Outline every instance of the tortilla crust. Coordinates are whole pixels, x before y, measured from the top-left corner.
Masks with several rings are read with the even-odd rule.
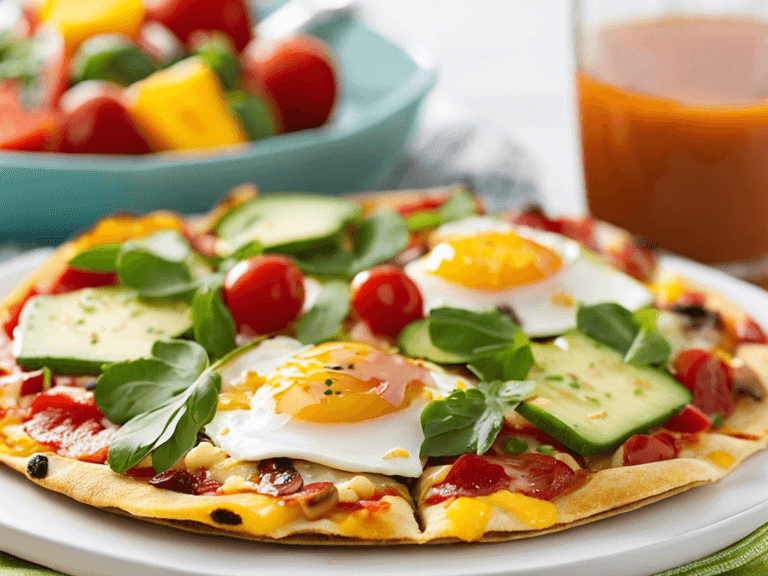
[[[275,503],[270,497],[252,493],[206,496],[195,496],[154,488],[144,481],[113,473],[107,466],[68,459],[49,452],[49,473],[45,479],[30,478],[26,472],[29,457],[14,456],[0,452],[0,461],[44,488],[61,493],[77,501],[111,512],[196,533],[241,538],[277,544],[346,546],[351,545],[442,544],[462,541],[454,535],[443,505],[425,506],[422,502],[427,489],[437,481],[428,468],[413,490],[417,508],[405,497],[385,496],[392,505],[388,511],[376,515],[371,521],[382,521],[389,527],[385,537],[354,536],[340,528],[340,523],[328,517],[310,520],[298,515],[268,531],[260,521],[260,513]],[[725,426],[716,433],[702,434],[696,443],[684,448],[678,459],[636,466],[609,468],[590,473],[587,481],[577,489],[552,500],[558,511],[557,523],[547,529],[533,529],[510,512],[493,507],[487,527],[479,542],[498,542],[549,534],[626,512],[723,478],[749,456],[768,445],[768,400],[757,401],[741,398]],[[0,302],[3,309],[19,301],[29,288],[68,261],[78,249],[105,240],[95,229],[86,239],[65,244],[44,264]],[[757,374],[768,389],[768,345],[743,345],[737,353]],[[707,306],[736,317],[745,314],[723,296],[707,291]],[[225,509],[243,520],[237,527],[213,521],[212,512]],[[398,481],[387,479],[392,483],[407,491]]]

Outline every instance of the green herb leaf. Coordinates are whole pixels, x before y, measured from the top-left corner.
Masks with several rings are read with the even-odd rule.
[[[578,330],[597,341],[607,345],[623,354],[627,352],[632,344],[639,330],[638,322],[630,311],[616,303],[603,303],[591,306],[580,306],[577,313],[577,324]]]
[[[351,264],[348,274],[351,277],[358,273],[392,258],[407,247],[409,239],[408,230],[404,219],[394,211],[378,211],[362,222],[353,235],[354,258]]]
[[[660,334],[656,331],[650,331],[642,328],[638,333],[624,357],[624,362],[638,366],[655,365],[662,365],[668,362],[672,352],[672,348],[669,342]]]
[[[223,276],[219,275],[212,275],[217,281],[209,281],[198,289],[193,298],[192,308],[193,333],[195,341],[202,345],[212,358],[221,358],[235,348],[236,327],[233,316],[223,301],[221,291]]]
[[[117,258],[117,270],[121,283],[135,289],[144,297],[161,297],[176,296],[193,291],[196,286],[191,270],[192,258],[192,251],[188,243],[178,232],[171,230],[164,230],[147,237],[124,242]]]
[[[263,246],[257,240],[253,240],[237,249],[229,258],[236,260],[241,260],[264,254]]]
[[[435,309],[430,312],[429,323],[429,334],[433,345],[447,352],[469,356],[481,355],[510,345],[514,343],[515,336],[520,330],[511,319],[497,311],[479,312],[455,308],[444,307]]]
[[[437,210],[421,210],[410,214],[406,220],[406,222],[409,232],[417,231],[430,228],[436,228],[443,224],[443,218]]]
[[[476,214],[475,203],[472,195],[469,190],[464,189],[447,200],[439,207],[433,210],[422,210],[415,212],[408,217],[406,221],[409,231],[416,231],[424,229],[437,227],[445,223],[462,219]]]
[[[349,285],[345,281],[334,280],[323,283],[318,299],[312,307],[299,321],[296,325],[296,338],[304,344],[313,344],[331,340],[338,332],[349,311],[350,303]]]
[[[149,454],[153,453],[153,465],[157,473],[171,467],[193,446],[198,432],[215,414],[221,383],[221,376],[209,367],[206,350],[192,341],[158,341],[153,348],[152,357],[108,365],[98,380],[94,392],[97,406],[111,421],[123,425],[115,434],[109,450],[108,463],[112,470],[121,473],[134,466]]]
[[[333,246],[322,250],[298,254],[294,255],[297,264],[303,273],[311,276],[340,277],[348,278],[353,260],[353,255],[347,250],[337,246]]]
[[[511,344],[505,347],[475,358],[466,366],[482,380],[488,382],[498,380],[502,381],[513,380],[521,380],[526,378],[531,368],[535,364],[529,340],[522,331],[518,331],[515,335]]]
[[[479,388],[453,392],[444,399],[430,402],[421,413],[421,426],[425,437],[420,450],[421,456],[454,456],[466,453],[482,454],[489,450],[501,429],[505,412],[514,408],[535,388],[535,382],[502,382],[480,383]]]
[[[113,243],[96,246],[82,252],[69,261],[69,265],[75,268],[82,270],[108,273],[117,271],[117,260],[122,244],[118,243]]]

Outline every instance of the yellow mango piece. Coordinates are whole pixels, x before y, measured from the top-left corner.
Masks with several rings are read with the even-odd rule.
[[[137,128],[155,151],[201,149],[222,146],[241,144],[248,141],[246,134],[226,105],[222,88],[216,75],[199,57],[187,59],[130,86],[126,93],[125,104]]]
[[[41,22],[46,23],[59,30],[64,40],[68,57],[72,56],[81,43],[89,37],[101,34],[121,34],[135,39],[146,14],[141,0],[46,0],[42,5],[39,16]]]

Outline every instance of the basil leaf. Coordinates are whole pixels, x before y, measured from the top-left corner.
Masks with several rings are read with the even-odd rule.
[[[464,189],[447,200],[439,209],[439,213],[442,219],[443,223],[462,219],[476,214],[474,198],[469,190]]]
[[[481,354],[487,352],[513,344],[515,336],[520,330],[511,319],[497,311],[481,312],[446,307],[434,309],[430,312],[429,325],[430,339],[435,346],[445,351],[456,354],[469,355]]]
[[[174,296],[189,292],[196,287],[191,271],[192,251],[188,243],[177,231],[165,230],[144,238],[127,241],[122,246],[117,259],[117,270],[121,283],[135,289],[144,297],[161,297]]]
[[[159,341],[154,344],[151,357],[111,364],[107,366],[97,380],[94,395],[97,406],[113,423],[121,424],[166,402],[187,388],[208,365],[207,353],[197,343],[175,339],[174,341]]]
[[[407,229],[411,232],[417,231],[429,228],[435,228],[443,224],[444,220],[438,211],[432,210],[421,210],[413,213],[406,218]]]
[[[117,259],[122,245],[118,243],[95,246],[82,252],[69,261],[69,265],[74,268],[88,271],[109,273],[117,271]]]
[[[323,283],[318,299],[312,307],[296,324],[296,338],[304,344],[314,344],[333,339],[338,332],[349,311],[350,305],[350,296],[349,285],[344,281],[335,280]]]
[[[615,303],[604,303],[591,306],[580,306],[577,312],[577,324],[578,330],[598,341],[624,354],[629,350],[639,330],[638,323],[630,311]]]
[[[527,377],[530,370],[534,364],[534,360],[529,340],[522,331],[518,331],[514,336],[512,344],[508,346],[473,359],[467,367],[482,380],[486,382],[498,381],[521,380]]]
[[[657,330],[657,326],[658,310],[651,308],[641,308],[632,315],[637,322],[640,329],[644,329],[652,332]]]
[[[474,453],[481,455],[490,449],[503,425],[504,413],[517,407],[520,402],[531,393],[536,383],[532,381],[518,382],[503,382],[480,383],[479,388],[453,392],[444,399],[430,402],[421,413],[421,426],[425,437],[420,450],[420,456],[454,456],[466,453]]]
[[[221,283],[203,286],[195,293],[192,303],[192,311],[193,333],[195,341],[202,345],[212,358],[221,358],[235,348],[236,325],[233,316],[223,301],[221,293]]]
[[[339,247],[334,247],[329,249],[294,255],[297,265],[304,274],[315,276],[348,277],[349,271],[352,267],[353,257],[349,251]]]
[[[263,254],[264,252],[263,246],[258,241],[254,240],[242,246],[228,257],[237,260],[245,259]]]
[[[420,449],[420,456],[452,456],[475,451],[476,445],[472,447],[474,431],[474,425],[481,417],[485,411],[485,396],[480,390],[474,389],[454,391],[444,399],[431,401],[424,409],[421,414],[421,426],[425,437]]]
[[[217,372],[208,369],[183,392],[152,411],[143,413],[132,419],[117,430],[111,443],[107,462],[112,470],[118,473],[123,473],[140,462],[151,452],[155,471],[159,473],[173,466],[194,444],[198,433],[215,415],[218,398],[221,386],[221,377]]]
[[[668,362],[672,352],[671,345],[659,332],[642,329],[638,333],[625,355],[623,361],[637,366],[656,365],[666,364]]]
[[[353,235],[354,258],[347,274],[351,277],[358,273],[392,258],[407,247],[409,239],[408,229],[404,219],[394,211],[378,211],[362,222]]]

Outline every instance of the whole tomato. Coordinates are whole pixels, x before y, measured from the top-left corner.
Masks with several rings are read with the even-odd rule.
[[[303,305],[305,296],[302,273],[288,257],[277,255],[263,255],[244,260],[235,265],[226,275],[223,286],[224,301],[230,310],[239,329],[247,328],[259,334],[264,334],[282,330],[299,315]]]
[[[360,273],[352,281],[352,302],[353,308],[374,333],[395,338],[407,324],[423,317],[423,299],[415,283],[398,267],[391,265],[381,265]]]
[[[187,43],[193,32],[200,30],[219,30],[227,34],[232,40],[238,51],[242,51],[251,39],[253,35],[249,10],[246,0],[145,0],[146,18],[150,21],[156,21],[163,24],[180,38],[182,42]]]
[[[77,85],[65,93],[60,102],[62,117],[57,147],[58,151],[65,152],[96,154],[140,154],[152,152],[149,145],[137,131],[121,99],[121,92],[117,87],[105,82],[87,81]]]
[[[285,131],[289,132],[318,127],[328,121],[339,91],[339,83],[331,49],[320,39],[308,35],[277,40],[255,40],[246,47],[241,58],[246,83],[252,91],[264,90],[274,101],[280,111]]]

